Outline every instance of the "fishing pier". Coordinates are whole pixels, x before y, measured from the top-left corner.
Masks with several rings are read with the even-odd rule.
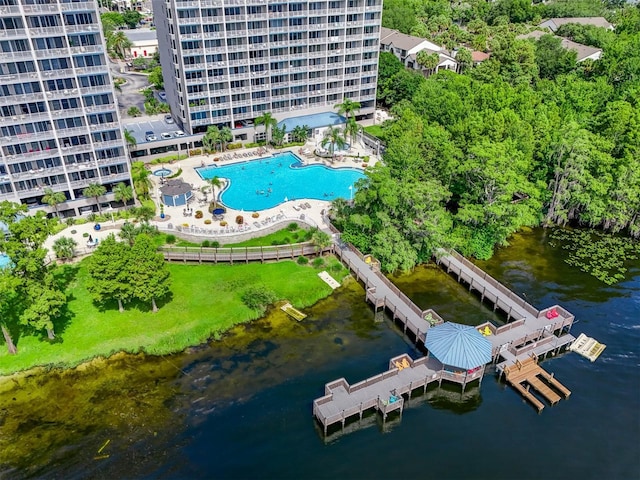
[[[443,380],[461,385],[463,391],[468,383],[482,380],[487,365],[494,365],[497,372],[540,412],[545,406],[531,389],[552,406],[562,398],[568,398],[571,392],[537,364],[539,358],[557,354],[562,348],[571,344],[575,339],[569,332],[575,317],[559,305],[542,310],[537,309],[455,251],[438,250],[435,261],[460,283],[479,295],[481,302],[490,304],[494,311],[500,310],[507,316],[507,324],[497,327],[490,322],[474,327],[490,344],[490,354],[487,362],[468,369],[455,368],[430,353],[415,361],[405,354],[391,359],[387,371],[352,385],[342,378],[325,385],[325,395],[313,401],[313,414],[322,427],[325,434],[331,425],[340,424],[343,429],[348,418],[358,416],[361,420],[364,411],[371,410],[379,411],[384,423],[390,412],[402,413],[406,396],[408,400],[416,389],[426,390],[429,384],[436,382],[440,385]],[[354,247],[336,240],[332,250],[365,287],[366,301],[372,304],[375,311],[386,310],[394,321],[419,348],[428,348],[429,329],[442,327],[444,320],[432,309],[422,310],[379,271],[375,259],[364,255]]]

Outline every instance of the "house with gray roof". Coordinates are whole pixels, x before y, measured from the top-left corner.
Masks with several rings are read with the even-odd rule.
[[[581,44],[562,37],[556,36],[556,37],[561,39],[561,45],[564,49],[571,50],[576,52],[576,62],[579,63],[588,59],[591,60],[599,60],[602,54],[602,50],[598,48]],[[550,33],[546,31],[537,30],[517,37],[519,39],[532,39],[539,40],[541,37]]]
[[[584,25],[590,25],[613,30],[614,26],[603,17],[569,17],[565,18],[551,18],[537,25],[542,28],[547,28],[554,32],[558,30],[560,26],[572,23]]]
[[[442,47],[423,38],[413,36],[404,34],[396,30],[382,27],[381,31],[380,44],[381,50],[392,53],[408,68],[421,71],[426,74],[434,73],[442,69],[446,69],[454,71],[458,71],[459,65],[457,61]],[[434,71],[427,71],[418,64],[416,57],[420,51],[424,51],[437,54],[439,58],[439,62]]]
[[[131,43],[131,47],[127,49],[126,55],[130,58],[147,57],[151,57],[156,53],[158,46],[157,33],[155,29],[145,28],[136,29],[122,30]]]

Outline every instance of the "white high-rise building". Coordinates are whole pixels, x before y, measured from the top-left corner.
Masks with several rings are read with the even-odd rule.
[[[45,188],[65,193],[67,201],[57,207],[62,216],[72,216],[96,208],[95,199],[82,197],[82,190],[93,183],[104,185],[108,192],[100,201],[107,202],[113,200],[112,187],[120,182],[131,183],[126,143],[123,138],[96,1],[45,0],[0,0],[0,200],[8,200],[52,212],[53,208],[42,202]]]
[[[255,132],[251,125],[255,118],[269,111],[277,120],[335,111],[334,106],[346,98],[361,103],[357,118],[372,118],[375,106],[382,0],[152,0],[167,99],[173,114],[183,125],[184,129],[192,133],[204,132],[209,125],[228,126],[234,129],[236,140],[252,140]]]

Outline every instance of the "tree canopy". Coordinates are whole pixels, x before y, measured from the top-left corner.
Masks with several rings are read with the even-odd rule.
[[[408,32],[406,28],[425,32],[433,42],[446,35],[472,47],[475,37],[482,35],[492,57],[480,65],[463,70],[463,75],[444,70],[428,78],[407,69],[390,53],[380,53],[378,101],[389,108],[395,119],[382,125],[386,150],[383,163],[370,170],[360,184],[352,205],[334,204],[333,215],[346,240],[379,258],[385,271],[410,269],[417,263],[428,260],[437,246],[450,246],[479,258],[490,258],[496,245],[506,244],[510,235],[525,226],[573,224],[591,226],[640,238],[640,7],[629,5],[612,12],[596,0],[552,1],[539,5],[517,0],[450,2],[385,2],[385,14],[395,8],[413,11],[413,18],[403,20],[392,14],[382,18],[386,26]],[[617,26],[614,32],[601,28],[570,24],[559,31],[568,37],[604,49],[601,60],[577,63],[575,52],[563,48],[558,38],[548,34],[538,39],[516,39],[551,13],[555,16],[606,15]]]

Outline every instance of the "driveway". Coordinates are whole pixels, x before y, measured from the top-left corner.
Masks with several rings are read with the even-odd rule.
[[[126,113],[129,108],[136,105],[144,115],[144,96],[139,92],[143,89],[149,86],[146,75],[127,72],[121,73],[125,66],[125,62],[116,62],[110,59],[109,64],[111,72],[113,78],[119,77],[125,79],[126,83],[121,86],[121,91],[116,91],[116,96],[118,101],[119,109],[122,118],[130,118]]]

